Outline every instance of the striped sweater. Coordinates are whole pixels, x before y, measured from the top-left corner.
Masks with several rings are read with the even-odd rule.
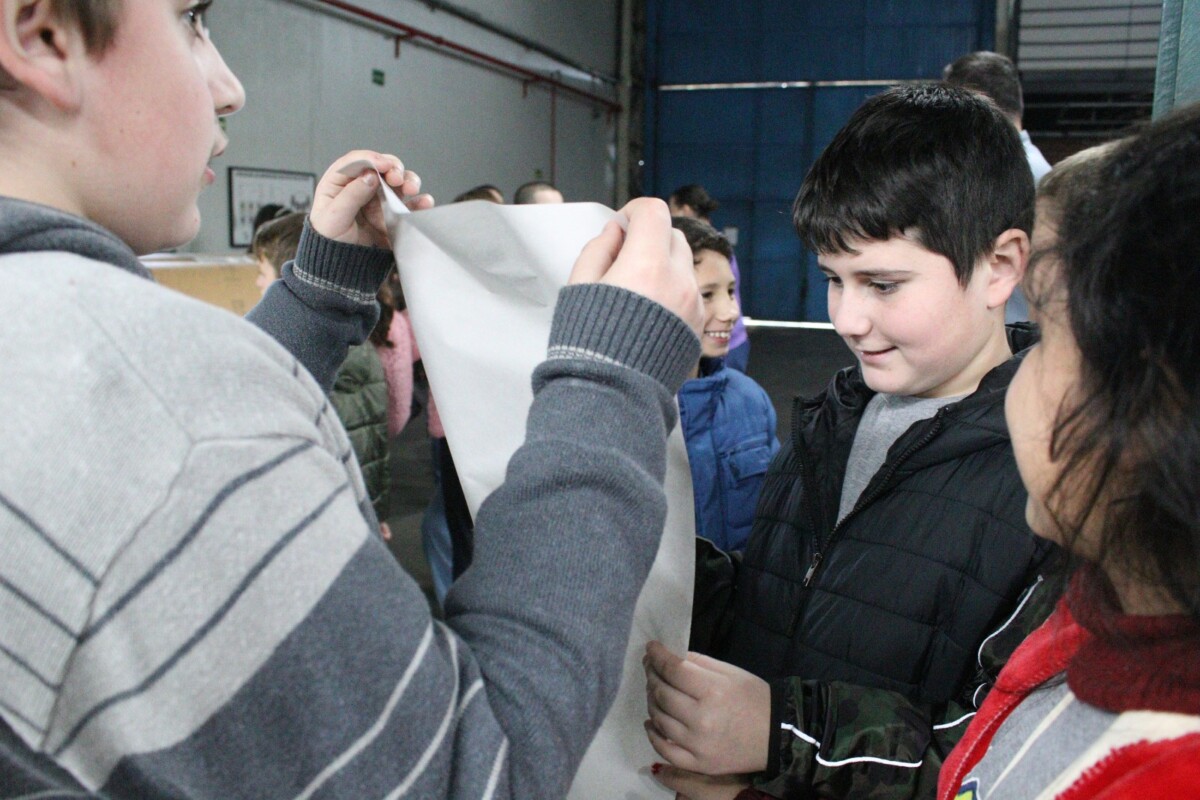
[[[450,593],[446,623],[433,621],[418,587],[397,566],[364,517],[365,493],[344,432],[318,384],[287,350],[250,324],[93,259],[50,252],[0,256],[0,798],[89,796],[155,798],[560,797],[615,693],[634,602],[654,556],[666,509],[662,489],[665,433],[675,422],[672,398],[699,352],[695,336],[663,308],[613,286],[572,286],[560,298],[548,359],[537,371],[526,442],[511,461],[507,481],[479,510],[476,565]]]
[[[946,761],[939,778],[938,797],[942,800],[1125,800],[1200,796],[1200,630],[1188,615],[1146,616],[1124,614],[1093,566],[1075,573],[1068,591],[1051,616],[1015,650],[959,744]]]

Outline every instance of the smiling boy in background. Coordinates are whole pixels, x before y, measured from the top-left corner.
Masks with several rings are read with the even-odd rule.
[[[765,390],[744,373],[726,368],[724,358],[729,353],[731,332],[741,313],[735,295],[735,280],[731,267],[732,248],[727,239],[702,220],[674,216],[671,224],[683,233],[691,249],[705,314],[701,340],[702,356],[691,379],[685,381],[679,393],[680,419],[686,442],[693,487],[697,536],[707,539],[723,551],[740,551],[745,545],[753,518],[753,512],[768,464],[779,446],[776,436],[776,412]]]

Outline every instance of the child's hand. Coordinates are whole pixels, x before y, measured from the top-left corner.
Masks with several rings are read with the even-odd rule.
[[[676,800],[734,800],[745,789],[751,785],[744,777],[735,775],[725,776],[710,776],[691,772],[667,765],[656,765],[653,773],[655,780],[670,790],[677,792]]]
[[[609,283],[639,293],[662,305],[683,319],[699,335],[703,322],[703,306],[696,282],[690,249],[682,233],[672,228],[669,211],[665,203],[655,198],[638,198],[626,205],[621,213],[628,218],[628,228],[624,232],[616,221],[608,223],[600,234],[586,245],[575,264],[569,280],[571,284],[592,282]]]
[[[358,149],[345,155],[332,164],[318,183],[309,217],[312,228],[327,238],[345,243],[388,248],[389,242],[377,193],[379,175],[403,197],[411,210],[433,207],[431,196],[420,194],[421,179],[416,173],[406,170],[398,157]],[[354,178],[340,173],[340,169],[357,160],[366,160],[374,166],[375,171],[367,169]]]
[[[650,719],[645,724],[650,743],[659,754],[673,765],[691,771],[714,775],[747,774],[761,771],[767,767],[770,732],[770,687],[765,681],[733,665],[695,653],[680,658],[657,641],[650,641],[643,662],[647,678],[647,700]]]

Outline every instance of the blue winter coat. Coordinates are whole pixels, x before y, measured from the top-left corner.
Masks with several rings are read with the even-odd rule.
[[[766,392],[752,379],[740,372],[725,368],[722,359],[701,359],[701,377],[686,381],[679,392],[680,420],[686,443],[693,483],[697,535],[711,541],[723,551],[742,550],[749,535],[758,496],[768,464],[780,445],[776,436],[776,412]]]

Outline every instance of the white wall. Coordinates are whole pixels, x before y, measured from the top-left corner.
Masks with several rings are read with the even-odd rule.
[[[200,199],[204,222],[199,237],[186,249],[196,252],[224,252],[230,249],[227,166],[314,172],[319,176],[332,160],[351,148],[364,147],[394,153],[422,175],[425,187],[440,203],[479,183],[495,183],[509,196],[518,185],[539,176],[551,177],[550,94],[540,87],[524,92],[520,81],[428,47],[403,42],[397,59],[391,37],[289,0],[223,0],[209,15],[209,26],[217,46],[247,89],[247,106],[225,122],[231,142],[227,153],[214,165],[218,180]],[[459,0],[458,4],[604,75],[615,74],[618,0]],[[556,182],[568,199],[613,203],[614,181],[611,156],[616,121],[610,115],[560,92],[557,101]],[[533,65],[549,63],[546,58],[447,14],[431,12],[417,0],[358,0],[357,5],[507,60]],[[374,69],[385,71],[385,86],[375,86],[370,78]],[[594,93],[616,97],[600,85]]]

